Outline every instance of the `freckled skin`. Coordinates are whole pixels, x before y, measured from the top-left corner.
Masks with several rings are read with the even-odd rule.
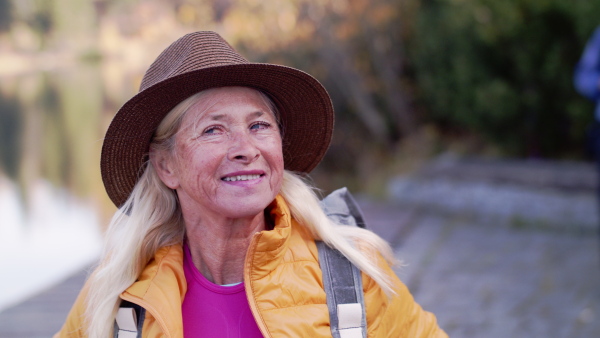
[[[150,157],[162,181],[170,188],[176,190],[184,218],[189,243],[194,263],[205,277],[216,283],[240,282],[243,278],[243,263],[247,248],[254,233],[265,229],[264,209],[271,203],[281,188],[284,167],[282,149],[282,141],[275,117],[268,105],[256,90],[242,87],[224,87],[211,90],[192,106],[182,121],[182,125],[175,137],[175,149],[173,154]],[[244,181],[226,182],[223,177],[258,173],[259,178]]]
[[[259,213],[274,199],[281,186],[283,171],[283,159],[280,133],[275,119],[263,100],[253,89],[236,87],[228,87],[215,90],[193,106],[183,121],[181,131],[177,134],[175,154],[172,163],[177,177],[171,187],[177,190],[181,204],[202,210],[205,214],[214,213],[233,218],[253,216]],[[238,186],[222,181],[223,177],[231,173],[250,170],[258,170],[265,173],[259,184],[249,182],[244,186]],[[258,112],[263,112],[261,116],[256,116]],[[255,123],[267,123],[267,126]]]

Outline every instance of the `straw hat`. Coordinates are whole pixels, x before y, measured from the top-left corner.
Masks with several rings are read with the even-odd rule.
[[[273,100],[280,114],[283,133],[283,151],[285,168],[294,171],[308,173],[321,161],[331,141],[334,119],[333,107],[327,91],[315,78],[299,70],[284,66],[249,62],[240,55],[215,32],[195,32],[184,36],[172,44],[160,54],[143,77],[139,92],[121,107],[113,119],[106,133],[101,153],[101,174],[107,193],[118,208],[127,200],[145,166],[151,140],[158,125],[169,111],[186,98],[198,92],[209,88],[227,86],[241,86],[252,87],[264,92]]]

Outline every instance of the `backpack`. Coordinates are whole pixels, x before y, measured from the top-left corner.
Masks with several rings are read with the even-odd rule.
[[[366,338],[367,329],[361,273],[359,269],[337,250],[329,247],[323,241],[316,241],[319,255],[319,261],[323,276],[323,281],[330,318],[331,333],[333,338]],[[340,188],[323,199],[320,203],[326,215],[336,223],[345,226],[355,226],[366,228],[363,215],[358,205],[346,188]],[[140,338],[145,314],[145,309],[138,305],[123,300],[115,318],[114,333],[114,338]]]

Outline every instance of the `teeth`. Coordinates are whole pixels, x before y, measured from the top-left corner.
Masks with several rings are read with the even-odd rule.
[[[254,175],[241,175],[226,177],[222,179],[225,181],[245,181],[250,180],[257,179],[261,176],[257,174]]]

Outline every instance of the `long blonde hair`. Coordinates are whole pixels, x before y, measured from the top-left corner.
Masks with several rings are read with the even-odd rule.
[[[145,169],[125,204],[113,216],[106,234],[105,246],[99,266],[90,277],[85,316],[87,325],[88,337],[108,337],[112,331],[115,315],[120,303],[120,294],[135,282],[139,275],[158,249],[165,246],[181,244],[185,235],[185,228],[175,192],[162,183],[150,161],[147,161]],[[378,252],[390,263],[394,262],[393,251],[385,241],[370,231],[358,228],[342,227],[332,223],[319,206],[319,200],[313,189],[297,175],[285,170],[280,193],[286,201],[294,218],[303,226],[307,228],[316,240],[321,240],[330,246],[337,249],[365,273],[371,277],[389,296],[394,293],[391,277],[378,267],[377,258],[369,253]],[[151,151],[174,151],[174,136],[180,128],[181,122],[185,114],[193,104],[202,98],[206,91],[196,94],[183,101],[164,118],[157,130],[151,145]],[[367,250],[357,249],[356,242]],[[263,94],[266,100],[271,101]]]

